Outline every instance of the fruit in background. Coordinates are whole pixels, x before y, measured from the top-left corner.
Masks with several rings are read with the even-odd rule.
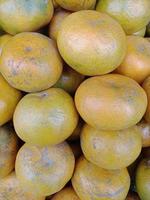
[[[0,36],[0,56],[2,52],[2,49],[7,42],[12,38],[12,36],[8,34],[3,34],[5,35]]]
[[[127,39],[127,53],[123,61],[119,67],[117,68],[116,72],[123,75],[127,76],[135,80],[139,83],[142,83],[150,74],[150,45],[148,41],[144,38],[137,36],[128,36]]]
[[[149,36],[150,36],[150,21],[146,28],[146,35]]]
[[[139,196],[141,199],[142,200],[149,200],[150,194],[150,186],[149,188],[150,184],[150,158],[146,158],[148,159],[143,159],[140,163],[137,169],[136,176],[136,184],[137,192]]]
[[[74,141],[79,139],[80,138],[80,134],[84,123],[82,119],[80,118],[77,126],[71,135],[68,139],[70,141]]]
[[[67,16],[71,14],[72,13],[68,11],[60,8],[56,10],[51,21],[49,25],[49,37],[55,40],[57,40],[57,36],[60,29],[60,27],[62,23]]]
[[[126,200],[140,200],[137,194],[138,193],[133,192],[130,192],[127,197]]]
[[[47,0],[43,1],[39,0],[32,0],[28,1],[24,0],[1,0],[0,3],[0,23],[2,27],[6,32],[14,35],[21,32],[35,31],[49,23],[53,15],[53,5],[51,0]]]
[[[123,60],[125,56],[126,52],[126,37],[124,32],[122,28],[119,23],[109,16],[105,14],[94,11],[87,10],[85,11],[81,11],[70,14],[63,22],[61,26],[58,34],[57,41],[58,47],[61,55],[68,65],[81,74],[91,76],[109,73],[119,66]]]
[[[51,200],[80,200],[76,193],[75,192],[72,187],[67,187],[65,188],[59,192],[54,195]]]
[[[13,129],[7,125],[5,125],[0,127],[0,179],[3,180],[1,179],[5,177],[14,169],[15,163],[15,161],[18,149],[18,139]],[[0,190],[1,192],[1,188]]]
[[[133,34],[133,35],[138,36],[144,37],[146,32],[146,27],[145,27],[140,30],[134,33]]]
[[[69,144],[71,148],[76,159],[78,159],[82,154],[81,146],[80,145],[80,141],[77,141],[73,142],[69,142]]]
[[[107,74],[107,75],[92,77],[88,79],[81,83],[76,92],[75,97],[75,103],[78,111],[81,116],[86,123],[97,129],[104,130],[119,130],[127,128],[132,126],[139,122],[143,116],[146,110],[147,104],[147,97],[145,92],[139,84],[135,81],[127,77],[117,74]]]
[[[150,7],[150,1],[148,0],[124,0],[99,0],[97,4],[96,9],[98,11],[103,12],[108,14],[118,21],[122,26],[127,34],[131,34],[136,32],[143,28],[147,25],[150,20],[150,11],[149,13]]]
[[[32,192],[38,195],[45,196],[47,196],[55,193],[61,190],[65,185],[71,178],[73,173],[75,161],[74,156],[68,144],[64,142],[64,143],[59,144],[54,146],[46,146],[41,148],[37,146],[33,146],[26,144],[23,145],[17,154],[15,170],[16,168],[16,175],[21,184],[28,192]]]
[[[64,89],[66,91],[71,94],[74,94],[76,90],[81,83],[84,79],[84,76],[80,74],[74,70],[69,67],[65,65],[63,68],[63,71],[61,76],[54,86],[55,87]]]
[[[86,1],[82,0],[70,0],[72,1],[66,0],[55,0],[56,3],[63,8],[71,11],[87,10],[93,9],[95,8],[96,0],[90,0]]]
[[[37,33],[31,33],[20,33],[15,36],[6,44],[0,59],[0,71],[5,78],[13,87],[26,92],[34,92],[43,90],[48,88],[55,84],[59,78],[62,72],[62,61],[59,54],[55,44],[51,39],[41,34]]]
[[[6,177],[2,179],[1,178],[0,185],[0,200],[9,200],[7,199],[16,200],[45,200],[45,197],[39,197],[35,196],[35,193],[24,191],[24,190],[21,186],[17,178],[16,177],[15,172],[14,172],[10,174]]]
[[[21,92],[10,86],[5,80],[2,76],[1,74],[0,77],[0,126],[1,126],[7,122],[12,119],[15,108],[17,104],[21,98]]]
[[[147,95],[148,100],[148,104],[146,112],[144,117],[147,122],[150,123],[150,76],[143,82],[142,86],[145,91]]]
[[[119,169],[120,169],[124,168],[128,166],[136,160],[140,153],[142,148],[142,142],[140,132],[136,126],[126,129],[119,131],[107,131],[97,130],[93,128],[86,124],[85,124],[82,130],[81,135],[81,147],[85,157],[88,160],[94,164],[102,168],[110,170]]]
[[[130,178],[127,169],[113,170],[109,170],[103,169],[87,161],[85,158],[81,157],[77,163],[72,181],[73,187],[81,200],[92,200],[104,200],[104,199],[111,200],[124,200],[128,192],[130,184]]]
[[[49,144],[53,145],[61,142],[68,138],[72,133],[76,127],[78,123],[78,116],[72,97],[68,93],[63,90],[59,88],[50,88],[50,89],[37,93],[29,94],[23,97],[17,106],[14,115],[14,126],[17,133],[20,138],[24,141],[30,144],[34,144],[43,145]]]
[[[144,120],[143,120],[137,124],[137,126],[141,134],[142,138],[142,147],[149,147],[150,145],[150,123],[149,123]]]

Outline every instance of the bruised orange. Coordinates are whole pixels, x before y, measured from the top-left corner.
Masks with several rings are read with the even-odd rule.
[[[128,36],[127,39],[127,53],[123,61],[116,71],[121,74],[129,77],[135,80],[139,83],[142,83],[150,74],[150,45],[147,39],[137,36]]]
[[[41,147],[24,144],[19,151],[17,155],[16,162],[15,171],[16,169],[16,175],[21,184],[28,192],[32,192],[38,195],[45,196],[47,196],[55,193],[61,190],[65,185],[71,178],[73,173],[75,161],[74,160],[74,156],[68,144],[64,142],[64,143],[59,144],[54,146],[45,146],[41,148]]]
[[[15,109],[17,104],[21,98],[21,92],[10,86],[2,76],[1,74],[0,77],[0,126],[4,124],[10,120],[12,119],[13,115]]]
[[[0,56],[2,52],[2,49],[7,42],[12,38],[12,36],[8,34],[3,34],[5,35],[0,36]]]
[[[31,1],[25,0],[1,0],[0,3],[0,23],[3,29],[7,32],[14,35],[21,32],[33,31],[37,30],[41,27],[49,23],[53,15],[53,7],[52,0],[29,0]]]
[[[15,161],[18,149],[18,139],[13,129],[8,125],[5,125],[0,127],[0,179],[4,178],[6,176],[13,170],[15,165]],[[1,188],[0,190],[1,192]],[[0,199],[1,200],[1,197]]]
[[[147,121],[143,120],[137,124],[137,126],[139,130],[142,137],[142,147],[150,147],[150,123],[146,122]]]
[[[97,129],[104,130],[118,130],[127,128],[132,126],[139,122],[143,116],[146,110],[147,104],[147,97],[145,92],[139,84],[135,81],[127,77],[117,74],[107,74],[107,75],[92,77],[88,79],[81,83],[76,92],[75,97],[75,102],[77,109],[79,113],[86,123]]]
[[[52,200],[80,200],[76,193],[75,192],[72,187],[67,187],[65,188],[59,192],[54,195],[51,199]]]
[[[142,86],[144,89],[147,95],[148,99],[148,104],[146,112],[144,118],[145,116],[145,120],[150,123],[150,76],[143,82]]]
[[[71,14],[72,13],[68,11],[60,8],[56,10],[50,23],[49,28],[49,37],[55,40],[57,40],[57,36],[60,29],[60,27],[62,23],[67,16]]]
[[[84,155],[89,161],[98,166],[109,170],[125,168],[135,161],[139,155],[141,151],[142,145],[142,141],[140,132],[136,126],[126,129],[119,131],[107,131],[97,130],[93,128],[86,124],[85,124],[82,130],[81,135],[81,145]]]
[[[20,138],[24,141],[30,144],[37,144],[42,145],[51,144],[51,145],[60,143],[70,136],[76,127],[78,122],[78,116],[72,97],[68,93],[61,89],[57,88],[50,88],[50,89],[37,93],[29,94],[23,97],[17,106],[14,115],[14,126],[17,133]]]
[[[56,3],[63,8],[69,10],[73,11],[86,10],[94,9],[96,2],[96,0],[87,0],[89,1],[81,0],[55,0]]]
[[[149,13],[150,7],[150,1],[148,0],[105,0],[98,0],[97,6],[96,9],[98,11],[103,12],[108,14],[118,21],[122,26],[128,35],[136,32],[143,28],[147,25],[150,20],[150,11]]]
[[[51,39],[39,33],[34,33],[26,32],[18,34],[11,39],[5,46],[2,53],[0,60],[0,71],[5,78],[9,83],[11,85],[15,88],[28,92],[34,92],[43,90],[48,88],[55,84],[59,78],[62,72],[62,62],[59,54],[55,44]]]
[[[105,14],[95,11],[88,10],[84,11],[79,11],[71,14],[65,18],[61,26],[58,34],[57,41],[58,47],[61,55],[68,65],[74,69],[81,74],[91,76],[109,73],[119,66],[123,60],[126,53],[126,37],[124,32],[122,28],[119,23],[109,16]]]
[[[36,194],[32,192],[30,192],[24,191],[23,186],[22,188],[17,178],[16,177],[15,172],[12,173],[6,177],[1,180],[0,183],[0,200],[45,200],[45,197],[40,197],[36,196]]]
[[[108,170],[98,167],[95,165],[87,161],[85,158],[81,157],[77,163],[72,181],[73,187],[81,200],[110,200],[124,200],[127,195],[129,189],[130,183],[130,178],[127,169],[113,170]]]

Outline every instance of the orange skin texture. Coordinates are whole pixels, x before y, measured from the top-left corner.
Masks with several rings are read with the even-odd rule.
[[[49,26],[49,37],[56,41],[57,40],[57,36],[60,29],[60,27],[62,23],[67,16],[71,14],[72,13],[68,11],[60,8],[61,9],[57,9],[54,14]]]
[[[67,10],[73,11],[86,10],[90,10],[95,8],[96,0],[70,0],[72,1],[68,0],[70,1],[66,0],[55,0],[56,3],[63,8]]]
[[[55,84],[59,78],[62,72],[62,61],[59,54],[55,43],[49,38],[39,33],[32,33],[27,32],[25,33],[21,33],[15,36],[6,44],[1,56],[0,63],[1,66],[0,71],[5,78],[13,87],[26,92],[35,92],[43,90],[48,88]]]
[[[97,129],[104,130],[119,130],[131,127],[140,121],[144,114],[146,110],[147,104],[147,97],[145,92],[139,84],[133,80],[127,77],[117,74],[107,74],[109,75],[98,76],[87,79],[83,82],[81,84],[78,88],[75,95],[75,102],[77,109],[79,113],[86,123]]]
[[[54,146],[46,146],[42,147],[34,146],[26,144],[22,146],[17,155],[15,168],[16,172],[16,175],[22,186],[26,188],[27,191],[31,191],[42,196],[47,196],[55,193],[61,190],[71,178],[73,173],[75,162],[74,156],[68,144],[64,142],[64,143],[59,144]]]
[[[78,123],[78,116],[72,97],[68,93],[61,89],[57,88],[51,88],[42,92],[38,93],[29,94],[22,98],[17,107],[14,114],[14,126],[17,133],[20,138],[24,141],[31,144],[45,145],[50,144],[52,145],[57,144],[63,141],[70,136],[76,127]]]
[[[51,200],[81,200],[79,198],[73,189],[74,188],[68,187],[66,188],[65,188],[59,192],[54,195]]]
[[[61,55],[68,65],[74,69],[81,74],[91,76],[104,74],[108,73],[112,71],[120,65],[124,58],[126,53],[126,37],[124,32],[122,28],[119,23],[109,16],[105,14],[96,11],[88,10],[84,11],[75,12],[69,15],[63,22],[60,28],[57,38],[57,42],[59,50]]]
[[[78,124],[75,129],[71,135],[68,139],[70,141],[74,141],[79,139],[80,138],[80,134],[84,123],[82,119],[80,117]]]
[[[138,36],[144,37],[146,32],[146,27],[145,27],[140,30],[134,33],[133,34],[133,35]]]
[[[24,190],[21,186],[17,178],[16,177],[15,172],[12,172],[11,174],[1,180],[0,185],[0,200],[9,200],[7,199],[16,200],[45,200],[45,197],[40,197],[34,196],[36,195],[31,192],[24,191]]]
[[[140,200],[137,194],[135,193],[129,193],[126,199],[127,200]]]
[[[147,159],[143,159],[140,163],[137,169],[136,174],[136,184],[137,192],[139,196],[141,199],[142,200],[149,200],[150,194],[150,160],[148,157]]]
[[[150,20],[150,11],[149,13],[150,7],[150,1],[148,0],[125,0],[98,0],[98,2],[96,8],[97,11],[106,13],[108,14],[118,21],[122,26],[127,34],[131,34],[136,32],[143,28],[147,25]]]
[[[53,9],[53,4],[51,0],[42,0],[44,1],[38,0],[32,0],[28,1],[24,0],[1,0],[0,3],[0,23],[2,27],[6,32],[11,34],[14,35],[21,32],[34,31],[35,31],[49,23],[53,15],[54,7]]]
[[[0,77],[0,126],[1,126],[7,122],[12,119],[13,115],[15,109],[17,104],[21,98],[21,92],[10,86],[2,76],[1,74]]]
[[[147,123],[147,122],[143,120],[137,124],[137,126],[141,134],[142,138],[142,147],[150,147],[150,123]]]
[[[136,160],[140,153],[142,148],[142,144],[141,135],[139,129],[135,126],[128,129],[126,129],[119,131],[105,131],[97,130],[86,124],[85,124],[82,130],[81,135],[81,147],[85,157],[88,160],[94,164],[105,169],[111,170],[124,168],[128,166]]]
[[[143,82],[142,86],[146,93],[148,98],[148,104],[146,112],[144,117],[147,122],[150,123],[150,76]]]
[[[150,74],[150,46],[148,41],[144,38],[137,36],[128,36],[127,39],[127,52],[126,56],[120,66],[117,68],[116,72],[118,72],[118,73],[129,77],[135,80],[139,83],[142,83]]]
[[[8,126],[9,125],[5,125],[0,127],[0,179],[4,178],[5,177],[13,170],[15,165],[15,161],[18,149],[18,139],[13,129]]]
[[[80,142],[78,141],[70,143],[69,144],[70,146],[76,159],[78,159],[82,154],[81,145],[80,147]]]
[[[12,36],[8,34],[3,34],[5,35],[0,36],[0,56],[2,52],[2,49],[7,42],[12,38]]]
[[[62,74],[60,78],[54,86],[55,87],[61,88],[68,92],[68,93],[73,94],[74,94],[76,90],[81,83],[82,81],[83,83],[84,78],[85,77],[74,70],[67,66],[64,66]]]
[[[129,189],[130,183],[130,178],[127,169],[115,170],[109,170],[103,169],[94,165],[86,160],[85,158],[81,157],[77,163],[72,181],[73,187],[77,194],[81,200],[110,200],[124,200],[127,195]]]

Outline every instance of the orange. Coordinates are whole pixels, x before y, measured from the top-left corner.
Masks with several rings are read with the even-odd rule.
[[[127,39],[127,52],[126,56],[121,64],[117,70],[117,72],[121,74],[129,77],[135,80],[139,83],[142,83],[150,74],[150,46],[148,41],[147,40],[147,39],[137,36],[128,36]]]
[[[2,49],[7,42],[12,38],[12,36],[8,34],[3,34],[5,35],[0,36],[0,56],[2,52]]]
[[[31,192],[24,191],[24,190],[21,186],[17,178],[16,177],[15,172],[12,173],[6,177],[1,180],[0,185],[0,200],[45,200],[45,198],[43,197],[39,197],[35,196],[35,194]]]
[[[78,122],[78,116],[72,97],[68,93],[61,89],[57,88],[51,88],[42,92],[30,94],[24,96],[17,106],[14,115],[14,126],[17,133],[20,138],[24,141],[31,144],[47,145],[48,144],[57,144],[63,141],[70,136],[76,127]]]
[[[150,123],[147,123],[147,122],[143,120],[137,124],[137,126],[141,134],[142,138],[142,147],[150,147]]]
[[[53,5],[51,0],[29,0],[31,1],[25,0],[1,0],[0,3],[0,23],[3,29],[7,32],[14,35],[21,32],[33,31],[37,30],[41,27],[49,23],[53,15]]]
[[[2,76],[1,74],[0,77],[0,126],[4,124],[10,120],[12,119],[13,115],[15,109],[17,104],[21,98],[21,92],[10,86]]]
[[[133,34],[133,35],[138,36],[144,37],[146,32],[146,27],[145,27],[140,30],[134,33]]]
[[[90,0],[86,1],[82,0],[68,0],[70,1],[66,0],[55,0],[55,1],[57,4],[65,9],[73,11],[86,10],[94,9],[96,2],[96,0]]]
[[[49,37],[55,40],[57,40],[57,36],[60,29],[60,27],[62,23],[67,16],[71,14],[72,13],[68,11],[60,8],[61,9],[57,9],[54,14],[49,26]]]
[[[118,21],[122,26],[128,35],[136,32],[143,28],[147,25],[150,20],[150,11],[149,13],[150,7],[150,1],[148,0],[105,0],[98,0],[97,6],[96,9],[98,11],[103,12],[108,14]]]
[[[147,159],[143,159],[140,163],[137,169],[136,176],[136,184],[137,192],[141,199],[144,200],[149,200],[150,194],[150,186],[149,188],[150,182],[150,160],[148,157]]]
[[[81,157],[79,161],[77,163],[72,181],[73,186],[77,194],[81,200],[110,200],[124,200],[127,195],[129,189],[130,183],[130,178],[127,169],[113,170],[108,170],[98,167],[95,165],[87,161],[85,158]]]
[[[146,112],[144,117],[145,117],[146,120],[149,124],[150,122],[150,76],[143,82],[142,86],[144,89],[147,95],[148,99],[148,104]]]
[[[108,73],[112,71],[120,65],[126,53],[126,37],[124,32],[120,24],[106,14],[100,13],[96,11],[87,10],[83,11],[76,12],[72,14],[65,18],[61,26],[58,34],[57,41],[58,47],[61,55],[68,65],[70,66],[78,72],[84,75],[92,76],[97,75],[104,74]]]
[[[83,130],[82,128],[81,137],[81,144],[82,150],[85,156],[89,161],[98,166],[109,170],[125,168],[135,161],[136,159],[139,155],[141,151],[142,146],[142,142],[140,132],[136,126],[126,129],[119,131],[107,131],[97,130],[93,128],[86,124],[85,124]]]
[[[80,74],[74,70],[69,67],[65,65],[63,68],[63,71],[61,76],[54,86],[55,87],[61,88],[68,92],[68,93],[73,94],[74,94],[76,90],[81,83],[84,79],[84,76]]]
[[[54,195],[51,200],[81,200],[79,198],[73,189],[74,188],[68,187],[65,188],[59,192]]]
[[[0,179],[4,178],[6,176],[14,169],[16,156],[18,149],[18,139],[14,131],[9,125],[5,125],[0,127],[0,167]]]
[[[74,156],[68,144],[64,142],[64,143],[59,144],[54,146],[46,146],[41,148],[37,146],[33,146],[26,144],[23,145],[19,151],[17,156],[15,169],[16,171],[16,175],[21,184],[28,192],[32,192],[38,195],[43,196],[47,196],[55,193],[61,190],[70,179],[72,176],[74,168],[75,161],[74,160]]]
[[[38,33],[31,33],[27,32],[25,33],[21,33],[15,36],[6,44],[1,56],[0,61],[0,71],[5,78],[9,83],[11,85],[15,88],[28,92],[34,92],[43,90],[48,88],[55,84],[59,78],[62,72],[62,62],[54,41],[43,35]]]
[[[109,75],[98,76],[87,79],[83,82],[81,84],[78,88],[75,95],[75,102],[77,109],[79,113],[86,123],[97,129],[104,130],[119,130],[127,128],[132,126],[139,122],[143,116],[146,110],[147,104],[147,97],[145,92],[139,84],[133,80],[127,77],[121,75],[115,74],[107,74]]]

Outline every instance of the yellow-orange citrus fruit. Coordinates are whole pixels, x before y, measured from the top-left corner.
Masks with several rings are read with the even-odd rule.
[[[4,124],[10,120],[12,119],[15,108],[21,97],[21,92],[10,86],[2,76],[1,74],[0,77],[0,126]]]
[[[63,57],[67,64],[80,73],[85,75],[92,76],[96,75],[105,74],[112,71],[120,65],[126,53],[126,37],[124,32],[122,28],[119,23],[109,16],[105,14],[95,11],[87,10],[85,11],[81,11],[70,14],[69,16],[65,18],[60,28],[57,38],[57,42],[60,53],[62,57]]]
[[[98,167],[95,165],[89,162],[85,159],[82,156],[79,161],[77,163],[73,178],[72,179],[72,183],[75,190],[77,194],[81,200],[110,200],[124,200],[127,195],[129,189],[130,183],[130,178],[127,169],[113,170],[108,170]]]
[[[144,120],[143,120],[137,124],[137,126],[141,134],[142,138],[142,147],[150,147],[150,123],[149,123]]]
[[[144,37],[146,32],[146,27],[145,27],[140,30],[134,33],[133,34],[133,35],[138,36]]]
[[[71,14],[72,13],[68,11],[60,8],[61,9],[57,9],[54,14],[49,26],[49,37],[55,40],[57,40],[57,36],[60,29],[60,27],[62,23],[67,16]]]
[[[26,32],[18,34],[11,39],[5,46],[2,53],[0,60],[0,71],[5,78],[9,83],[11,85],[15,88],[28,92],[34,92],[43,90],[48,88],[55,84],[59,78],[61,74],[62,70],[62,62],[59,54],[56,47],[55,43],[50,38],[38,33],[34,33]]]
[[[14,35],[20,32],[34,31],[47,24],[48,24],[51,19],[53,15],[53,5],[51,0],[29,0],[31,1],[25,0],[1,0],[0,3],[0,23],[3,29],[7,32]]]
[[[80,74],[74,70],[67,66],[65,66],[64,65],[62,74],[61,76],[54,86],[55,87],[61,88],[68,92],[68,93],[73,94],[74,94],[76,90],[80,84],[84,79],[84,76]]]
[[[41,148],[37,146],[27,145],[29,144],[24,144],[19,151],[17,155],[15,168],[16,172],[16,175],[22,186],[23,187],[25,187],[27,191],[29,191],[33,192],[42,196],[47,196],[57,192],[61,190],[70,179],[72,176],[74,168],[75,161],[73,153],[68,144],[64,142],[64,143],[59,144],[54,146],[45,146]]]
[[[13,129],[7,125],[5,125],[0,127],[0,179],[4,178],[5,177],[14,169],[16,156],[18,149],[18,139]],[[0,192],[1,194],[1,189]]]
[[[147,104],[147,97],[145,92],[139,84],[135,81],[127,77],[117,74],[108,74],[106,75],[93,77],[85,80],[78,88],[75,95],[75,101],[77,109],[84,121],[93,127],[97,129],[104,130],[119,130],[127,128],[132,126],[139,122],[143,116],[146,110]]]
[[[148,99],[148,104],[146,112],[144,118],[145,116],[145,120],[150,123],[150,76],[143,82],[142,86],[144,89],[147,95]]]
[[[89,1],[81,0],[55,0],[56,3],[63,8],[69,10],[73,11],[86,10],[94,9],[95,8],[96,0],[87,0]]]
[[[143,159],[140,163],[137,169],[136,176],[136,184],[137,192],[141,199],[142,200],[149,200],[150,196],[150,186],[149,188],[150,184],[150,158],[146,158],[148,159]]]
[[[12,36],[8,34],[3,34],[5,35],[0,36],[0,54],[1,56],[2,49],[7,42],[12,38]]]
[[[0,200],[45,200],[45,197],[39,197],[35,195],[37,194],[30,192],[24,191],[23,186],[22,188],[17,178],[16,177],[15,172],[14,172],[12,173],[6,177],[1,180],[0,183]]]
[[[78,116],[72,97],[68,93],[61,89],[57,88],[50,88],[50,89],[37,93],[29,94],[23,97],[17,106],[14,115],[14,126],[17,133],[20,138],[24,141],[31,144],[37,144],[41,145],[52,144],[57,144],[63,141],[72,134],[77,125],[78,121]]]
[[[147,39],[137,36],[128,36],[127,39],[127,53],[123,61],[119,67],[117,68],[117,72],[121,74],[129,77],[135,80],[139,83],[142,83],[150,74],[150,45]]]
[[[76,193],[75,192],[72,187],[67,187],[65,188],[59,192],[54,195],[51,200],[80,200]]]
[[[150,7],[150,1],[148,0],[98,0],[97,6],[96,9],[98,11],[103,12],[108,14],[118,21],[122,26],[128,35],[136,32],[143,28],[147,25],[150,20],[150,11],[149,13]]]
[[[139,155],[141,151],[142,146],[142,142],[141,135],[139,130],[136,126],[126,129],[119,131],[107,131],[97,130],[86,124],[85,124],[82,130],[81,135],[81,145],[84,155],[89,161],[98,166],[109,170],[125,168],[135,161],[136,159]]]

